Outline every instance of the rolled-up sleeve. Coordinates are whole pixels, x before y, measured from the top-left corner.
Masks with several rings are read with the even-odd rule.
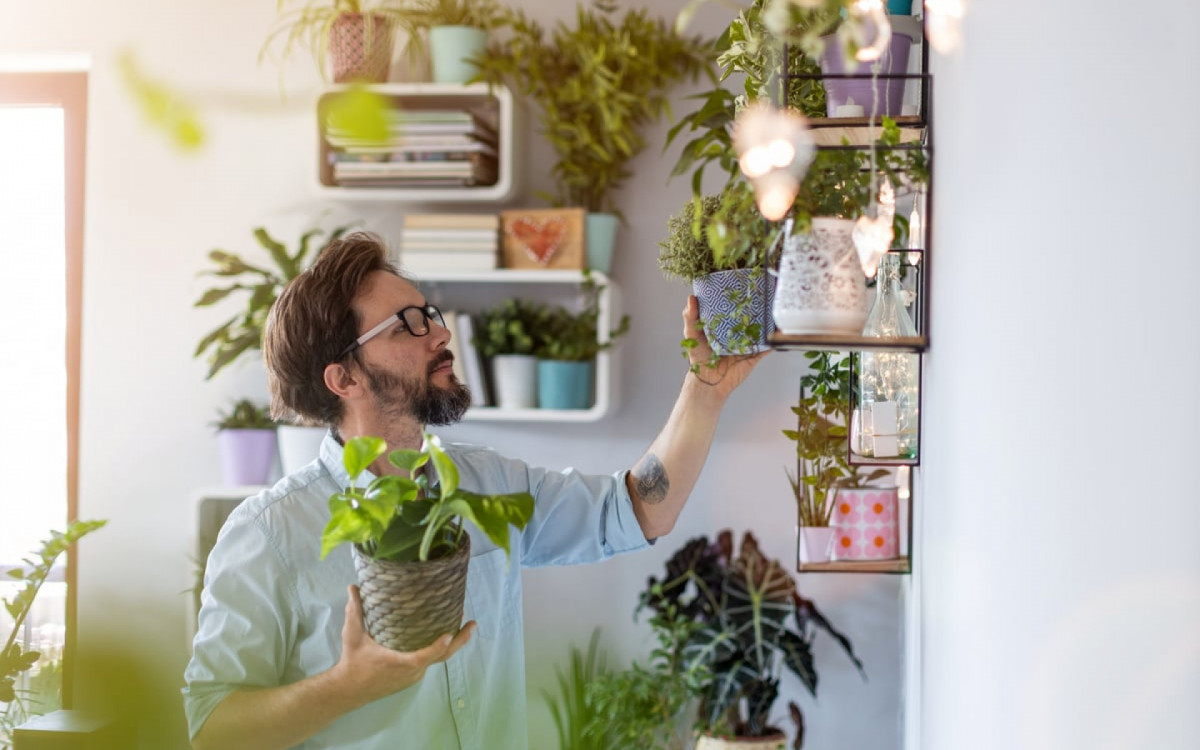
[[[194,737],[219,703],[236,690],[280,685],[294,635],[297,598],[279,550],[272,541],[261,514],[251,514],[243,503],[225,524],[209,558],[192,656],[185,672],[184,702],[190,737]]]
[[[585,475],[570,468],[562,473],[527,466],[529,490],[535,499],[535,514],[522,535],[522,564],[529,567],[576,564],[597,562],[619,554],[644,548],[648,544],[640,525],[635,516],[626,483],[627,470],[610,475]]]

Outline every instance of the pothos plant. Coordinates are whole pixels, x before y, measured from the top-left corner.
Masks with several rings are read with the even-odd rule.
[[[43,540],[39,550],[23,560],[24,566],[7,570],[6,577],[25,584],[12,599],[4,598],[3,603],[13,624],[0,652],[0,703],[8,704],[0,715],[0,745],[10,738],[11,728],[25,718],[26,710],[17,681],[26,672],[32,670],[42,656],[39,651],[24,649],[18,639],[36,597],[59,556],[84,536],[104,526],[106,521],[75,521],[70,522],[65,532],[52,531],[49,539]]]
[[[880,468],[871,469],[850,465],[848,454],[849,426],[851,422],[851,359],[839,353],[810,351],[803,354],[809,361],[809,370],[801,379],[801,398],[792,411],[798,418],[797,430],[783,430],[783,435],[796,442],[799,476],[788,475],[797,504],[801,526],[829,526],[837,489],[841,487],[859,487],[888,475],[888,470]]]
[[[697,625],[684,649],[685,663],[703,665],[709,675],[700,688],[698,728],[714,736],[763,737],[779,732],[771,713],[779,693],[779,685],[784,672],[791,672],[815,697],[818,683],[812,648],[817,633],[823,631],[834,639],[861,673],[863,668],[847,637],[834,628],[812,601],[801,596],[792,577],[779,562],[766,556],[752,533],[745,532],[739,549],[735,550],[731,530],[722,530],[711,543],[705,535],[691,539],[667,561],[663,579],[650,578],[641,602],[659,613],[675,612]],[[798,729],[794,746],[800,749],[803,739],[803,721],[799,705],[789,701],[789,712]]]
[[[345,442],[343,460],[351,485],[329,497],[330,518],[321,538],[321,559],[343,542],[354,543],[362,554],[374,559],[395,562],[427,561],[453,555],[461,547],[464,521],[469,521],[509,555],[509,526],[523,529],[533,515],[534,501],[528,492],[486,495],[460,488],[458,468],[434,436],[426,433],[420,450],[396,450],[389,452],[385,440],[377,437],[356,437]],[[360,487],[358,480],[371,464],[386,454],[388,463],[407,474],[382,474]],[[432,487],[426,465],[431,465],[437,477],[437,487]]]

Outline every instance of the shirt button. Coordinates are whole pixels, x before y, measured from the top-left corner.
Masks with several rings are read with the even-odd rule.
[[[457,700],[457,706],[460,710],[461,709],[465,707],[465,700],[461,698]]]

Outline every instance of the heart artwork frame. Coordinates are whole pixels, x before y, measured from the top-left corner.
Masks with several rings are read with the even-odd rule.
[[[524,269],[559,269],[582,270],[585,262],[584,231],[586,211],[580,208],[563,208],[559,209],[522,209],[501,211],[502,263],[505,268]]]

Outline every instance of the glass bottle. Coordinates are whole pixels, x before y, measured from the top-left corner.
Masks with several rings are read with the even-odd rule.
[[[857,454],[877,458],[916,458],[918,418],[919,354],[888,351],[866,351],[861,354],[858,378],[859,394]],[[905,293],[900,284],[900,253],[885,253],[880,260],[877,273],[876,296],[863,331],[865,337],[887,338],[914,337],[918,334],[904,303]]]

